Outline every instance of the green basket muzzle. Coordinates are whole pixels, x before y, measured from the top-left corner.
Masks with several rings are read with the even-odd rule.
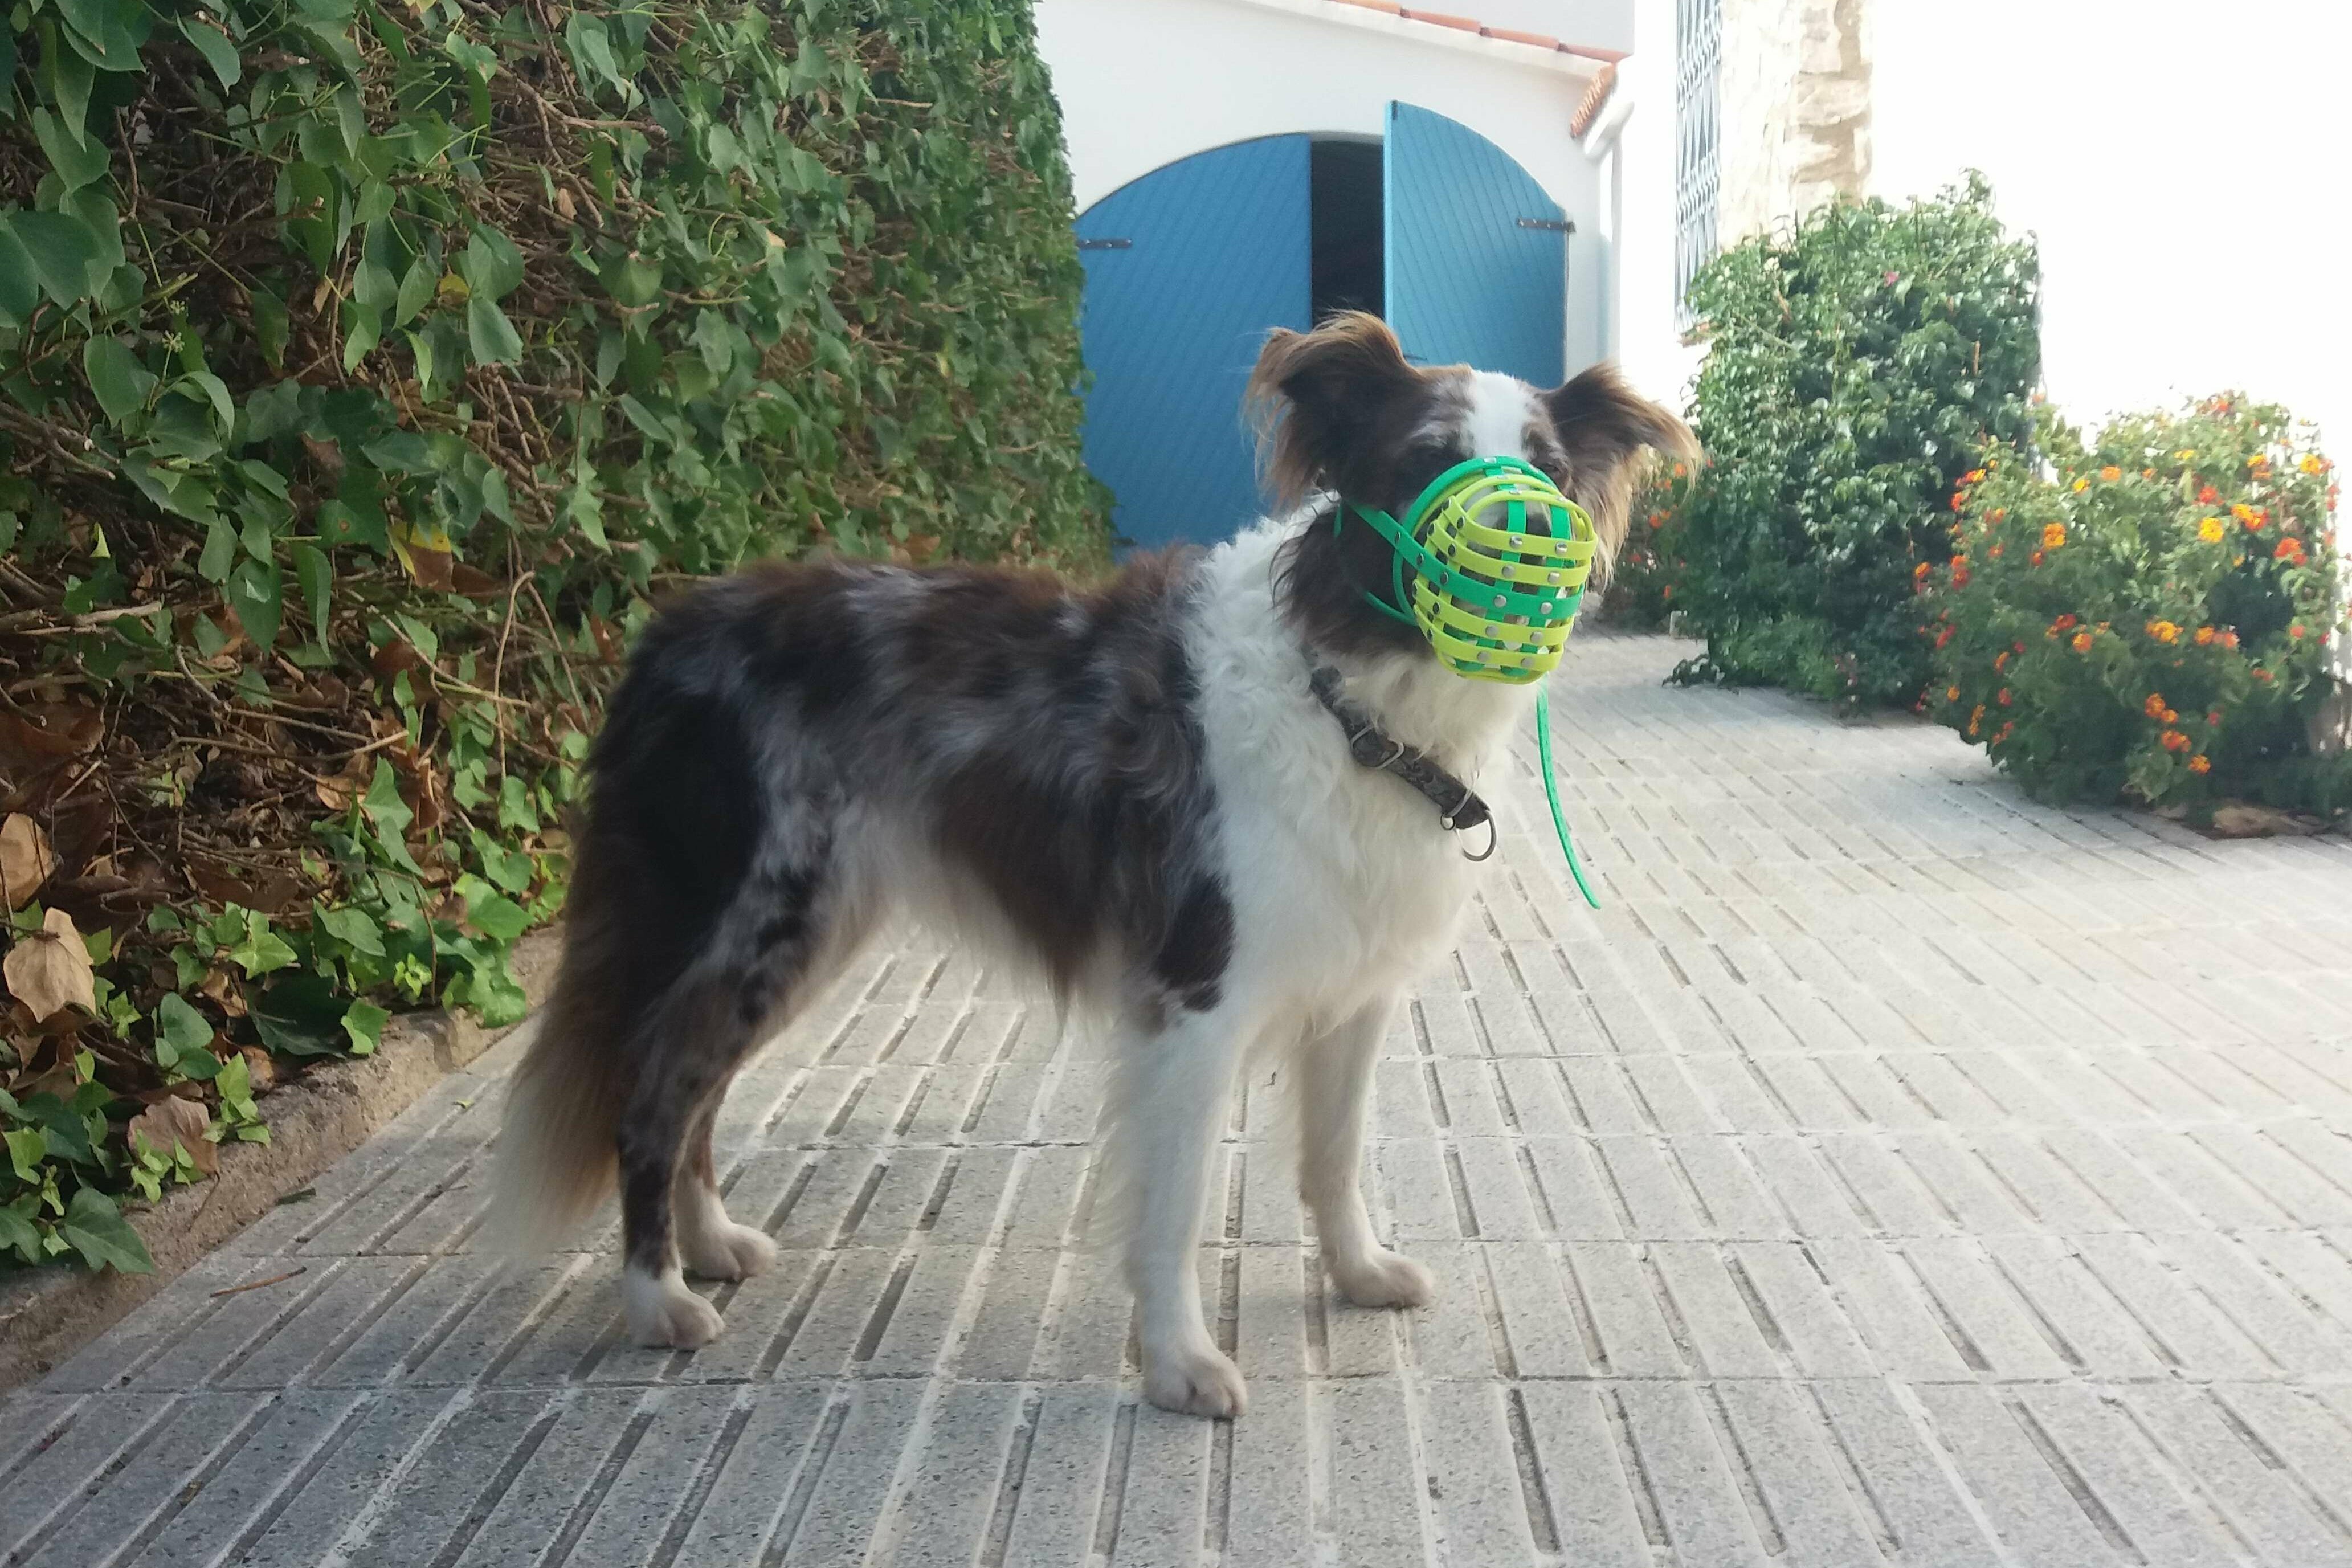
[[[1590,516],[1533,466],[1516,457],[1473,458],[1440,474],[1416,497],[1401,522],[1385,512],[1356,504],[1357,513],[1391,544],[1394,552],[1393,605],[1369,592],[1366,599],[1384,613],[1419,627],[1443,663],[1465,677],[1522,684],[1538,679],[1559,663],[1591,572],[1597,540]]]

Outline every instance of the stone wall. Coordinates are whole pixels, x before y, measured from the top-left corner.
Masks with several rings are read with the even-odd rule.
[[[1870,172],[1871,68],[1866,36],[1867,0],[1723,0],[1719,123],[1721,183],[1719,243],[1726,246],[1843,195],[1862,195]]]

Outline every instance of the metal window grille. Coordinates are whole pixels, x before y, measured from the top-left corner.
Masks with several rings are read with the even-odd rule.
[[[1686,298],[1690,280],[1717,250],[1720,182],[1719,97],[1722,23],[1720,0],[1676,0],[1675,298],[1678,324],[1686,329],[1693,323]]]

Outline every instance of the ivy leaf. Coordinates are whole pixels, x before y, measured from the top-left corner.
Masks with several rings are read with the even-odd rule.
[[[90,266],[101,256],[98,238],[80,219],[60,212],[20,211],[7,216],[7,225],[28,255],[44,290],[60,306],[70,306],[89,295]]]
[[[300,543],[292,548],[293,559],[316,642],[322,648],[326,647],[332,575],[331,563],[326,552],[314,545]]]
[[[225,583],[235,562],[237,541],[236,532],[225,519],[215,516],[207,526],[205,545],[198,560],[197,570],[205,580],[216,584]]]
[[[42,1261],[44,1255],[41,1234],[32,1221],[37,1211],[38,1194],[29,1194],[14,1205],[0,1205],[0,1247],[13,1250],[20,1262],[30,1266]]]
[[[215,1031],[210,1022],[182,996],[175,993],[166,993],[158,1005],[155,1016],[158,1043],[167,1046],[177,1057],[197,1051],[208,1055]]]
[[[385,952],[377,922],[365,911],[357,908],[344,907],[323,911],[319,918],[322,929],[357,952],[373,957],[384,957]]]
[[[496,304],[478,295],[467,301],[468,341],[474,362],[482,364],[514,363],[521,359],[522,344],[514,328]]]
[[[519,250],[506,236],[492,227],[477,226],[459,260],[459,271],[472,297],[486,296],[494,302],[512,292],[523,281],[524,265]]]
[[[39,279],[33,258],[7,225],[0,222],[0,315],[17,324],[28,321],[38,306],[41,295]]]
[[[348,1004],[335,994],[331,983],[316,974],[299,973],[269,986],[251,1013],[264,1044],[276,1052],[300,1057],[331,1054],[343,1049],[346,1036],[341,1025]]]
[[[183,33],[204,58],[225,89],[235,88],[242,74],[241,60],[236,47],[219,28],[184,16],[180,23]]]
[[[113,1199],[88,1186],[77,1189],[58,1226],[59,1234],[92,1269],[110,1267],[122,1273],[152,1273],[154,1265],[147,1247],[122,1215]]]
[[[391,1016],[384,1008],[364,1001],[354,1001],[341,1022],[350,1043],[349,1048],[354,1056],[365,1056],[373,1052],[379,1045],[382,1028]]]
[[[46,1133],[37,1126],[12,1130],[0,1136],[0,1141],[5,1141],[17,1179],[37,1184],[40,1182],[40,1168],[47,1157],[47,1142]]]
[[[388,847],[404,844],[405,832],[415,815],[399,795],[396,775],[389,762],[379,756],[367,794],[362,803],[363,811],[378,839]]]
[[[89,382],[109,420],[121,426],[145,408],[147,398],[158,384],[158,378],[145,369],[130,349],[113,335],[93,335],[84,346],[83,363]]]
[[[411,264],[399,284],[394,305],[394,323],[401,326],[415,319],[433,300],[438,283],[438,273],[430,257],[420,254]]]
[[[482,879],[469,876],[459,879],[457,889],[467,906],[467,921],[477,930],[497,941],[510,942],[520,936],[530,926],[529,916],[520,904],[501,894]]]
[[[58,178],[68,193],[107,177],[110,164],[110,153],[102,142],[93,138],[86,142],[69,133],[64,125],[47,108],[36,108],[31,115],[35,133]]]
[[[226,585],[226,599],[246,632],[257,646],[267,648],[275,643],[282,620],[282,572],[275,562],[247,558],[234,570]]]

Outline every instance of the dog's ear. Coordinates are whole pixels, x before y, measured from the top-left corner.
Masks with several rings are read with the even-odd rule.
[[[1276,329],[1269,334],[1249,383],[1244,405],[1260,442],[1266,480],[1279,508],[1286,510],[1318,489],[1343,489],[1367,468],[1382,429],[1402,400],[1412,398],[1422,387],[1422,376],[1406,361],[1393,331],[1378,318],[1363,311],[1335,314],[1309,333]]]
[[[1598,572],[1604,577],[1628,529],[1631,494],[1643,469],[1638,459],[1645,447],[1671,459],[1690,463],[1699,457],[1698,442],[1684,422],[1664,407],[1632,392],[1612,364],[1602,363],[1587,370],[1542,397],[1569,463],[1568,493],[1591,515],[1601,546]]]

